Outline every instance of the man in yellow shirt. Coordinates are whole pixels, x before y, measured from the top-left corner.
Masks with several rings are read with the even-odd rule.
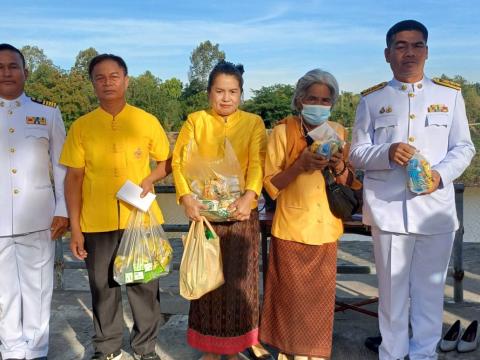
[[[120,286],[114,282],[112,275],[112,264],[131,210],[130,206],[117,200],[115,194],[127,179],[143,187],[142,196],[153,190],[153,183],[170,173],[169,142],[159,122],[154,116],[126,103],[125,96],[128,85],[127,66],[122,58],[109,54],[101,54],[91,60],[89,67],[89,73],[100,107],[76,120],[72,125],[63,149],[60,162],[67,167],[65,190],[68,211],[71,218],[71,249],[74,256],[86,262],[92,296],[93,317],[95,332],[94,341],[95,353],[91,360],[117,360],[121,358],[123,319]],[[134,322],[131,338],[131,344],[137,359],[153,360],[160,359],[155,352],[155,343],[160,317],[158,282],[154,280],[146,284],[127,285],[127,293],[132,310]],[[159,222],[163,223],[163,216],[155,201],[151,207]],[[149,159],[157,160],[157,167],[150,172]]]

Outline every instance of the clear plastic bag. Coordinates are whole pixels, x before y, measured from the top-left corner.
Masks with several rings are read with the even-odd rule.
[[[318,154],[330,159],[332,155],[339,151],[343,147],[345,143],[339,136],[335,130],[326,122],[308,133],[308,134],[314,141],[310,148],[311,151]]]
[[[152,211],[144,212],[135,208],[131,213],[129,218],[127,227],[124,231],[114,262],[113,276],[115,281],[120,285],[132,283],[146,283],[152,280],[168,274],[170,270],[170,265],[172,258],[173,250],[161,226],[156,219]]]
[[[198,201],[207,206],[208,210],[202,210],[200,214],[204,216],[209,220],[215,222],[230,221],[234,221],[228,208],[230,204],[240,197],[244,191],[244,180],[239,162],[232,146],[226,138],[220,156],[211,155],[217,153],[211,149],[211,154],[207,152],[201,153],[195,140],[191,140],[186,146],[182,158],[181,166],[183,175],[187,179],[190,189]]]
[[[414,193],[419,194],[426,192],[432,189],[433,185],[433,181],[432,176],[430,165],[426,158],[417,151],[409,161],[406,168],[408,176],[408,186],[410,190]]]
[[[223,268],[219,238],[206,218],[202,216],[202,221],[196,222],[192,222],[187,236],[183,236],[184,250],[179,273],[180,291],[180,295],[186,299],[190,300],[197,299],[224,284]]]

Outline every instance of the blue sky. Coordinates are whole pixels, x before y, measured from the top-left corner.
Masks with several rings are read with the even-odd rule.
[[[146,0],[114,1],[110,0],[82,1],[37,0],[33,1],[18,1],[3,5],[0,26],[2,41],[18,46],[33,45],[40,47],[61,68],[70,69],[78,52],[92,46],[100,52],[110,52],[125,57],[131,74],[137,75],[149,70],[163,80],[176,77],[186,83],[191,51],[201,42],[207,40],[220,44],[220,48],[226,52],[227,60],[244,63],[245,69],[245,85],[247,98],[252,88],[281,83],[294,84],[299,77],[312,68],[319,67],[331,72],[336,76],[342,90],[358,92],[377,83],[391,78],[390,68],[384,61],[385,33],[395,22],[409,18],[417,19],[425,24],[429,30],[429,56],[426,67],[427,76],[438,76],[444,73],[450,76],[458,74],[473,82],[480,82],[480,2],[475,0],[415,1],[384,1],[380,0],[338,1],[307,0],[303,1],[238,0],[234,1],[180,0]]]

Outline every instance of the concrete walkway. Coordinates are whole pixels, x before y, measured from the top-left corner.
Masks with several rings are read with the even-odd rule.
[[[51,324],[50,351],[49,360],[57,360],[90,359],[93,351],[91,338],[93,334],[91,315],[91,303],[85,270],[66,270],[66,290],[55,290],[53,298]],[[174,270],[170,276],[160,279],[161,295],[161,306],[164,322],[158,334],[157,351],[163,360],[197,360],[201,355],[186,344],[185,336],[187,324],[188,302],[179,296],[178,285],[178,272]],[[366,337],[378,334],[377,322],[375,318],[349,310],[336,313],[334,331],[332,360],[377,359],[377,355],[365,348],[363,344]],[[337,297],[343,301],[356,301],[376,296],[376,278],[374,271],[371,243],[363,241],[346,241],[340,243],[339,254],[339,264],[347,265],[367,265],[372,267],[372,274],[361,275],[339,274],[337,280]],[[474,319],[480,320],[480,244],[468,243],[465,247],[465,278],[464,287],[465,302],[461,304],[452,303],[453,291],[450,278],[445,291],[446,297],[444,317],[444,331],[457,319],[461,319],[463,327]],[[124,334],[124,360],[133,359],[128,337],[128,330],[133,323],[128,303],[124,300],[124,316],[126,328]],[[467,360],[480,359],[480,349],[466,355],[455,352],[439,355],[439,359],[463,359]],[[376,312],[376,304],[366,307]],[[177,254],[174,261],[180,261]],[[174,243],[174,248],[179,245]]]

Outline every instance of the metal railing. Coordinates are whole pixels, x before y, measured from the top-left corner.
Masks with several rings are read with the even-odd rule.
[[[463,197],[465,186],[460,183],[455,185],[455,198],[457,215],[459,222],[459,228],[456,232],[453,249],[452,256],[453,263],[448,272],[448,276],[452,277],[454,281],[454,302],[463,302],[463,280],[464,276],[463,259],[463,236],[464,232],[463,217]],[[84,261],[75,261],[65,260],[63,248],[63,238],[55,243],[55,272],[56,282],[55,280],[56,289],[64,289],[64,269],[86,269]],[[338,266],[338,273],[361,274],[366,274],[370,273],[370,266],[346,265]],[[168,233],[177,232],[188,232],[189,224],[163,224],[164,231]],[[155,186],[155,193],[175,193],[175,186],[164,185],[159,186]],[[267,235],[262,227],[262,238],[266,238],[262,243],[262,264],[266,258],[267,247],[266,242]],[[366,231],[362,230],[354,233],[365,235],[369,233]],[[173,269],[178,270],[179,264],[173,263]]]

